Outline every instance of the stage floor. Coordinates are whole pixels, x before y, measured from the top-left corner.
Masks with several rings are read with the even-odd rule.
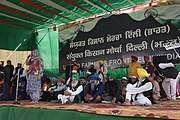
[[[15,101],[2,101],[0,102],[0,106],[15,106],[27,108],[43,108],[53,110],[57,109],[56,110],[60,109],[65,110],[75,110],[80,112],[84,112],[91,113],[107,115],[124,116],[133,116],[142,117],[161,118],[176,119],[180,119],[180,99],[179,99],[175,101],[160,101],[160,102],[159,106],[123,106],[119,105],[103,104],[102,103],[96,104],[88,104],[90,103],[82,104],[64,104],[56,103],[44,102],[34,103],[30,103],[27,101],[19,101],[21,105],[16,105],[12,103]]]

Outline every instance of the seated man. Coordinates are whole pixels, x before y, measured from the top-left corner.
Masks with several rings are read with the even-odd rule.
[[[48,90],[52,88],[54,88],[55,90],[56,86],[54,79],[53,81],[52,79],[52,84],[50,84],[50,80],[51,81],[49,78],[45,78],[44,81],[43,85],[42,86],[41,99],[41,101],[45,101],[48,100],[49,96],[49,94]]]
[[[157,75],[156,77],[152,78],[154,77],[150,77],[149,80],[151,80],[153,85],[153,92],[152,93],[154,100],[159,100],[161,96],[160,95],[160,87],[158,81],[157,83],[158,78]]]
[[[138,68],[137,71],[139,81],[134,84],[130,84],[130,83],[127,85],[126,92],[127,90],[126,95],[126,99],[125,103],[126,105],[130,105],[131,103],[131,98],[132,100],[132,105],[152,105],[154,103],[152,95],[152,88],[153,86],[150,80],[148,80],[149,75],[146,70],[142,68]]]
[[[137,76],[132,76],[132,78],[128,80],[128,84],[134,84],[139,80],[135,77]]]
[[[89,82],[85,88],[84,92],[84,96],[85,102],[90,102],[97,103],[101,101],[101,99],[103,92],[104,86],[102,82],[100,82],[100,79],[98,75],[96,74],[94,74],[90,76],[90,84]]]
[[[58,99],[62,104],[67,103],[78,102],[76,103],[81,102],[81,97],[80,95],[83,90],[83,86],[79,84],[81,83],[77,80],[79,80],[79,76],[77,75],[73,75],[72,78],[71,86],[66,89],[68,90],[64,91],[64,95],[60,94],[58,95]]]
[[[97,70],[94,68],[94,64],[91,64],[89,69],[87,70],[90,72],[92,73],[90,74],[96,74]]]
[[[80,82],[83,87],[83,90],[80,95],[81,97],[81,103],[84,103],[85,102],[84,95],[84,90],[88,83],[88,81],[86,77],[87,76],[81,75],[80,76]]]
[[[122,77],[122,81],[121,79],[122,85],[122,95],[125,99],[126,92],[126,88],[128,81],[129,80],[125,77]],[[131,79],[132,81],[132,78]]]
[[[109,102],[113,104],[118,103],[116,102],[120,102],[123,103],[124,101],[124,97],[122,95],[122,86],[123,88],[122,83],[123,82],[115,79],[118,77],[118,76],[116,72],[115,71],[112,71],[108,74],[110,74],[107,82],[105,85],[105,93],[104,93],[102,98],[104,103]]]
[[[63,94],[66,88],[65,81],[63,78],[58,78],[57,85],[58,86],[54,89],[50,88],[48,90],[50,94],[50,96],[49,100],[52,100],[57,99],[58,94]]]
[[[74,75],[79,75],[77,72],[77,70],[72,70],[71,72],[71,76],[70,75],[66,82],[66,86],[70,86],[71,82],[72,82],[72,78],[70,77]]]
[[[49,90],[45,91],[44,92],[44,93],[42,97],[42,100],[46,100],[49,101],[53,100],[57,100],[58,93],[59,94],[63,94],[65,89],[66,89],[66,85],[64,85],[65,80],[63,78],[59,78],[57,82],[57,86],[53,86],[47,89]]]

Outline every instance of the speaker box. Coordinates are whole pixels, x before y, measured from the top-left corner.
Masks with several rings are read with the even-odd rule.
[[[157,67],[159,63],[167,63],[168,62],[167,57],[168,56],[153,56],[153,63],[155,67]]]
[[[72,72],[73,66],[71,65],[66,65],[65,76],[65,78],[66,82],[67,80],[70,76]]]

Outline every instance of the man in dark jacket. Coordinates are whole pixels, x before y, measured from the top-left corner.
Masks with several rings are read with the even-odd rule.
[[[0,61],[0,72],[3,72],[4,66],[4,61]]]
[[[117,80],[116,79],[118,75],[117,74],[115,71],[111,71],[109,74],[109,77],[107,83],[105,85],[105,92],[102,98],[104,103],[109,102],[113,104],[118,103],[116,102],[120,102],[123,103],[124,101],[124,97],[122,95],[122,82]]]
[[[13,74],[14,66],[12,65],[10,59],[9,61],[8,59],[7,64],[4,68],[3,71],[5,75],[5,84],[4,97],[5,101],[6,100],[10,99],[10,93],[11,79],[13,76]]]
[[[100,79],[98,75],[94,74],[90,76],[90,84],[89,82],[85,88],[84,92],[84,96],[85,102],[90,102],[97,103],[101,101],[102,96],[104,88],[104,86],[102,82],[100,82]]]

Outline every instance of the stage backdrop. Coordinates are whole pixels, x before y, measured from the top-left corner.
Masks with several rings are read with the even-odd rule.
[[[162,19],[160,23],[157,19],[160,20],[158,17],[162,14],[162,10],[158,9],[148,9],[143,11],[144,19],[138,21],[132,18],[133,15],[127,14],[115,15],[105,18],[100,19],[100,18],[93,21],[89,23],[81,24],[75,27],[69,28],[66,32],[62,31],[59,32],[60,46],[60,72],[63,72],[66,64],[71,64],[71,61],[76,61],[81,64],[82,68],[86,68],[92,63],[98,66],[98,61],[102,59],[105,60],[105,64],[107,65],[109,69],[113,69],[121,66],[121,62],[120,58],[125,58],[125,61],[128,62],[130,61],[130,56],[135,55],[139,57],[139,62],[144,62],[142,58],[144,55],[153,56],[159,56],[166,55],[169,60],[173,60],[176,63],[180,62],[178,56],[173,49],[169,50],[165,50],[165,46],[170,45],[176,44],[180,43],[180,35],[178,29],[178,24],[174,25],[172,23],[172,17],[169,21],[165,19],[162,25]],[[64,33],[70,34],[66,38],[66,42],[63,38]],[[180,15],[178,12],[174,15]],[[176,48],[178,53],[179,48]],[[176,10],[179,10],[178,6]],[[73,35],[69,33],[74,33]]]

